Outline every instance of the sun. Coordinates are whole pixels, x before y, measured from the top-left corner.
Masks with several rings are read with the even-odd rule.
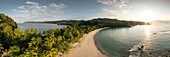
[[[157,17],[155,12],[149,9],[147,9],[140,12],[140,17],[141,21],[150,22],[152,21]]]
[[[157,19],[158,16],[156,11],[153,9],[149,8],[146,8],[142,9],[135,13],[137,13],[136,17],[137,16],[138,21],[151,22]]]

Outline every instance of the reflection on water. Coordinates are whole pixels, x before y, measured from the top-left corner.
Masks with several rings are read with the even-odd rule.
[[[155,43],[152,37],[150,37],[151,35],[151,25],[145,25],[144,28],[145,28],[144,33],[145,31],[145,37],[144,37],[142,42],[141,42],[137,45],[136,45],[130,50],[130,54],[129,57],[153,57],[154,53],[153,55],[152,50],[156,45],[156,41]]]
[[[144,26],[145,28],[145,34],[146,38],[143,39],[145,39],[150,38],[151,30],[151,25],[146,25]]]

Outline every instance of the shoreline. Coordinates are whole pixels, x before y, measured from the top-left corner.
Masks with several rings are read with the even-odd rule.
[[[103,28],[100,28],[90,32],[91,33],[86,34],[85,33],[81,39],[79,39],[79,42],[72,44],[73,47],[70,52],[69,50],[69,53],[61,56],[59,55],[55,56],[58,57],[108,57],[106,53],[105,52],[104,53],[102,49],[97,46],[99,45],[96,45],[95,35],[100,31],[104,29],[109,28],[107,27]]]
[[[96,35],[98,33],[95,34],[93,40],[94,38],[94,42],[96,47],[102,54],[107,56],[108,57],[109,57],[109,55],[99,44],[99,43],[96,38],[97,38]],[[100,31],[106,29],[110,27],[104,27],[106,28],[101,28]]]

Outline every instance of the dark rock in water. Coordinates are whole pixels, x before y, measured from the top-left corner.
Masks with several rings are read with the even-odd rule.
[[[138,46],[138,50],[143,50],[144,46],[143,43],[139,48]]]
[[[153,55],[151,54],[153,53],[149,52],[150,55]]]
[[[156,34],[158,33],[153,33]]]
[[[138,50],[143,50],[143,49],[138,47]]]
[[[142,44],[141,48],[143,49],[144,47]]]
[[[170,52],[170,50],[167,51]]]

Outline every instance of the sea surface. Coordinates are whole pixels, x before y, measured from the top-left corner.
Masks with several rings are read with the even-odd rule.
[[[59,25],[55,24],[41,23],[17,23],[18,25],[18,27],[20,27],[22,32],[24,32],[24,30],[30,28],[30,29],[33,28],[39,30],[37,31],[42,33],[44,30],[46,31],[50,29],[57,28],[61,29],[62,28],[67,27],[67,25]]]
[[[139,25],[131,27],[127,27],[111,28],[106,29],[102,30],[96,34],[95,39],[97,42],[97,46],[101,48],[100,49],[107,53],[108,53],[109,57],[166,57],[170,56],[170,23],[166,22],[153,22],[152,25]]]

